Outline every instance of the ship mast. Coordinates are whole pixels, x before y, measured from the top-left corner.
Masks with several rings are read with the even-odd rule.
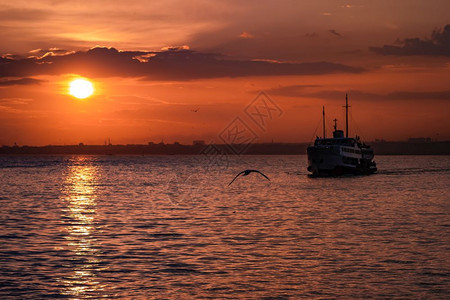
[[[346,138],[348,138],[348,132],[349,134],[348,127],[348,108],[351,106],[348,106],[348,96],[346,92],[346,105],[344,106],[346,109]]]
[[[325,110],[323,105],[323,138],[326,138],[326,134],[325,123]]]

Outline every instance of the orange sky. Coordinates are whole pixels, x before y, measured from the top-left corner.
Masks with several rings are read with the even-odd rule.
[[[49,1],[28,1],[0,2],[0,145],[25,145],[70,144],[102,144],[108,137],[113,144],[123,143],[172,142],[190,143],[195,139],[220,142],[220,134],[238,116],[257,136],[259,141],[308,142],[321,133],[320,122],[322,105],[326,105],[328,132],[331,132],[332,119],[337,118],[339,128],[344,124],[342,104],[348,91],[351,108],[350,133],[361,135],[364,140],[404,140],[410,137],[429,137],[440,140],[450,140],[450,86],[450,27],[448,17],[450,2],[402,0],[392,1],[181,1],[128,1],[121,4],[108,1]],[[259,91],[264,91],[282,112],[266,122],[264,128],[258,127],[244,111],[257,96]],[[79,76],[89,78],[95,86],[95,94],[83,100],[68,95],[68,83]]]

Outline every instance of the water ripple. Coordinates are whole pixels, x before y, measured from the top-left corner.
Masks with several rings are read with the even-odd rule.
[[[311,178],[306,176],[306,158],[302,156],[249,156],[231,159],[228,166],[210,170],[202,158],[189,156],[153,157],[76,156],[70,157],[24,156],[20,157],[0,157],[0,199],[2,206],[0,213],[0,295],[2,299],[97,299],[101,298],[178,299],[231,299],[416,298],[449,299],[450,267],[448,260],[450,228],[448,189],[450,185],[450,157],[378,157],[379,174],[367,177]],[[228,188],[228,181],[245,168],[260,169],[271,178],[271,182],[261,181],[256,175],[240,178]]]

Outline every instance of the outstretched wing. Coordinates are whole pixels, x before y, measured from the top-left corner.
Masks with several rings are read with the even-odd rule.
[[[234,178],[229,184],[230,186],[241,174],[245,173],[245,171],[241,171],[243,172],[238,173]]]
[[[257,170],[253,170],[251,171],[256,172],[260,174],[266,178],[266,179],[270,181],[269,177],[264,174],[261,172]]]

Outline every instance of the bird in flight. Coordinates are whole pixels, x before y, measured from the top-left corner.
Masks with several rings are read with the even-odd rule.
[[[191,110],[191,112],[196,112],[194,113],[198,112],[199,108],[198,108],[194,110]]]
[[[246,176],[253,172],[258,173],[260,174],[268,180],[270,181],[269,177],[268,177],[264,174],[261,172],[257,170],[253,170],[250,169],[246,170],[245,170],[237,174],[235,177],[229,184],[230,186],[240,175],[245,176]]]

